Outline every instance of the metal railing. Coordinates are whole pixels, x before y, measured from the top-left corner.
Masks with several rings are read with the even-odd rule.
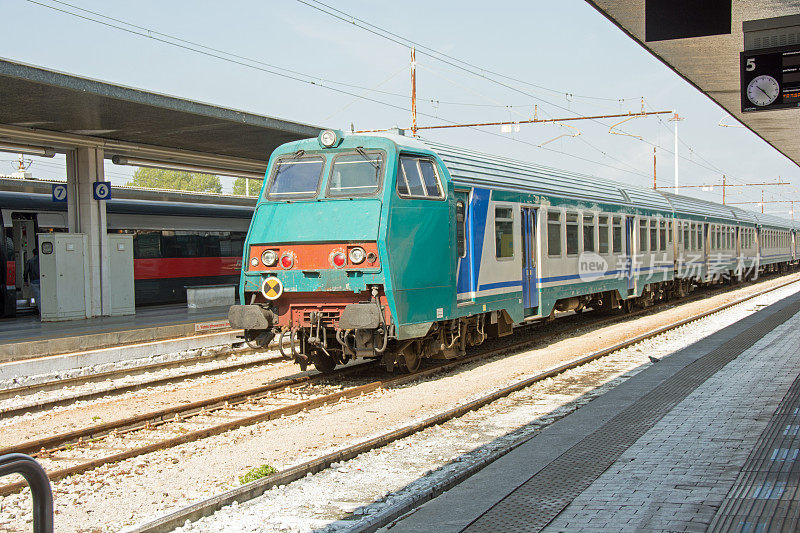
[[[11,453],[0,457],[0,477],[16,473],[22,475],[30,487],[33,499],[33,513],[34,533],[53,533],[53,500],[50,482],[48,477],[41,465],[30,456],[18,453]]]

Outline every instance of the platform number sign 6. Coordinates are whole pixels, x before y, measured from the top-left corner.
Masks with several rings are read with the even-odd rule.
[[[111,198],[111,182],[95,182],[93,185],[93,195],[94,199],[100,201],[107,200]]]

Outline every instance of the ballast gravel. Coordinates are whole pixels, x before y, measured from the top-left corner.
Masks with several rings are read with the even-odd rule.
[[[56,526],[58,531],[116,531],[185,506],[237,486],[239,477],[254,467],[270,464],[279,470],[428,417],[589,352],[791,279],[786,275],[697,302],[692,302],[617,324],[577,332],[523,353],[467,364],[450,373],[416,381],[404,386],[376,392],[297,415],[241,428],[234,431],[95,469],[54,483]],[[271,490],[258,499],[224,509],[215,515],[186,526],[189,531],[307,531],[320,528],[343,530],[493,453],[548,424],[651,363],[648,356],[663,357],[734,322],[762,307],[800,290],[796,283],[538,384],[487,407],[289,485]],[[28,491],[0,498],[0,530],[29,531],[30,499]]]

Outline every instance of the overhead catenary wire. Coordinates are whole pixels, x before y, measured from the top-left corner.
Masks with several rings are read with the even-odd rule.
[[[48,1],[106,19],[101,20],[47,4],[43,1],[25,0],[31,3],[69,15],[157,41],[176,47],[242,66],[333,91],[359,99],[407,112],[409,108],[340,88],[347,87],[355,90],[407,99],[407,95],[329,79],[300,72],[232,53],[140,26],[59,0]],[[585,96],[553,89],[510,77],[498,72],[476,66],[443,53],[438,53],[442,56],[452,58],[448,64],[460,62],[463,66],[451,65],[481,77],[499,84],[531,98],[580,116],[581,114],[563,106],[548,101],[536,95],[490,78],[487,74],[494,75],[533,87],[564,95],[569,98],[591,98]],[[604,167],[644,177],[648,175],[636,170],[634,166],[612,156],[605,151],[593,145],[583,137],[578,137],[579,141],[608,158],[620,164],[630,167],[633,171],[623,169],[566,152],[543,147],[541,149],[557,153]],[[432,103],[489,107],[485,104],[478,104],[430,99]],[[540,148],[536,144],[477,129],[475,130],[516,142],[521,142],[530,146]],[[705,167],[692,159],[682,158],[708,170],[723,173],[697,153],[697,155],[708,163]],[[443,59],[434,55],[438,51],[421,44],[420,48],[433,51],[429,56],[441,61]],[[630,99],[595,97],[599,100],[622,102]],[[496,107],[504,107],[515,113],[514,106],[495,104]],[[336,11],[341,11],[316,0],[310,0]],[[445,120],[438,116],[419,112],[423,116]],[[302,0],[297,0],[316,9],[321,9]],[[660,148],[669,153],[674,153],[658,144]],[[403,46],[410,46],[401,42],[397,43]],[[106,21],[112,21],[118,24],[113,24]],[[609,125],[596,121],[604,126]],[[681,143],[687,146],[684,142],[681,138]],[[473,71],[481,68],[480,72]],[[644,141],[652,145],[650,141]]]
[[[347,23],[352,24],[364,30],[408,48],[415,47],[418,51],[433,58],[474,74],[473,70],[500,77],[535,88],[570,98],[576,98],[616,102],[621,102],[629,100],[638,100],[640,97],[622,98],[603,97],[575,94],[571,92],[552,88],[520,79],[471,63],[390,31],[323,2],[319,0],[296,0],[300,3]]]
[[[281,72],[277,69],[256,64],[254,61],[225,56],[223,52],[216,52],[212,49],[199,44],[193,45],[189,41],[172,42],[173,36],[161,32],[157,32],[97,13],[88,11],[76,6],[74,8],[118,23],[112,23],[45,3],[45,1],[25,0],[30,3],[65,14],[169,45],[248,68],[326,89],[405,112],[410,112],[409,108],[325,84],[337,82],[309,75]],[[562,154],[566,156],[618,171],[644,176],[645,174],[620,168],[577,155],[542,147],[541,149]],[[430,118],[436,118],[452,124],[457,123],[426,113],[419,112],[420,115]],[[508,140],[508,137],[479,129],[474,130]],[[540,148],[536,144],[516,139],[510,139],[533,147]],[[49,0],[70,7],[74,6],[60,0]],[[124,24],[131,27],[124,27],[119,24]],[[179,37],[173,40],[179,41]]]

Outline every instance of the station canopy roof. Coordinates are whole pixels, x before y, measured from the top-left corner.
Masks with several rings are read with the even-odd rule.
[[[215,157],[259,163],[263,169],[271,152],[282,143],[316,136],[321,128],[313,126],[216,106],[76,76],[0,58],[0,142],[28,142],[36,138],[46,139],[55,146],[70,146],[74,140],[99,140],[101,145],[108,145],[106,153],[136,156],[139,148],[146,148],[145,152],[166,154],[168,160],[187,160],[187,154],[207,156],[206,162]]]
[[[743,22],[800,14],[799,2],[756,2],[743,0],[586,0],[634,40],[718,104],[739,121],[800,166],[800,135],[797,128],[800,123],[800,109],[742,113],[740,94],[740,54],[744,49]],[[711,27],[710,32],[716,31],[713,26],[720,21],[731,26],[723,33],[702,35],[705,20]],[[646,9],[661,16],[660,24],[650,29],[649,41],[646,31],[648,24]],[[694,32],[703,36],[685,36]],[[734,125],[729,119],[727,124]]]

